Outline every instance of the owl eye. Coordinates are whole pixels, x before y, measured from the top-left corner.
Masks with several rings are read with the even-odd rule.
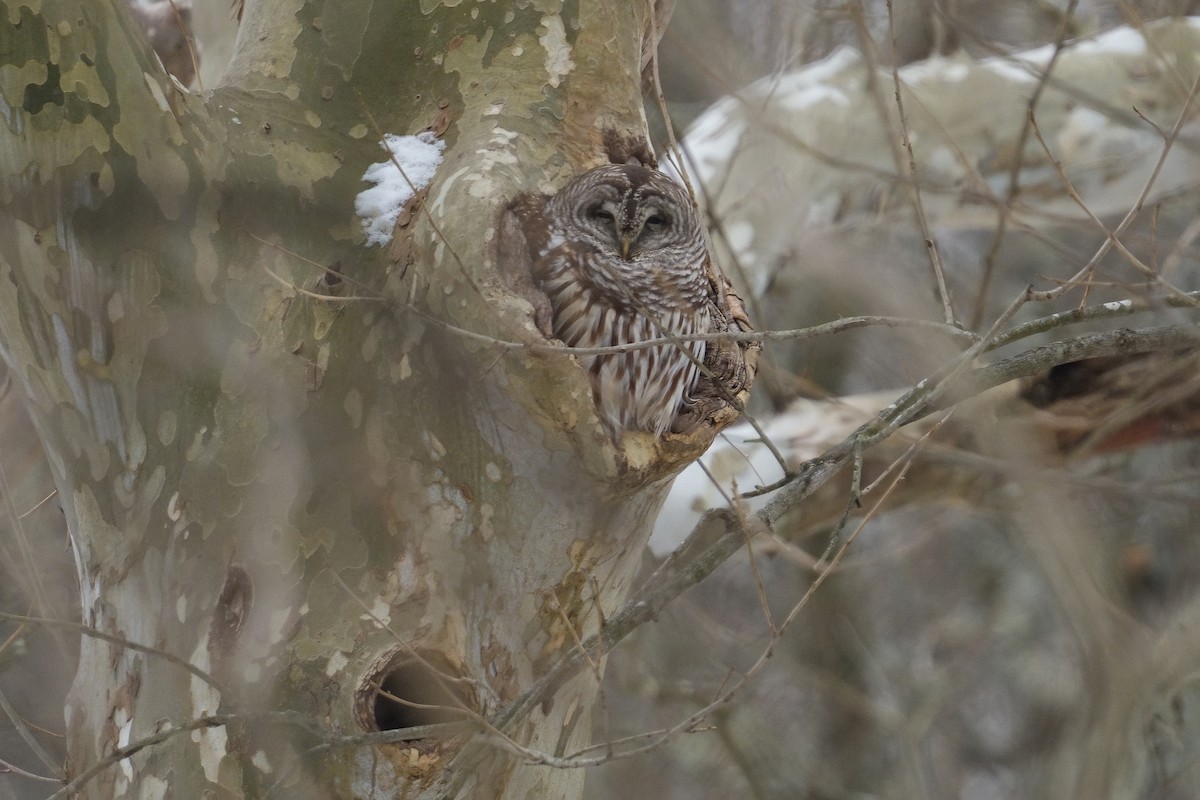
[[[610,223],[615,221],[615,217],[612,213],[601,206],[596,206],[589,212],[591,217],[594,219]]]
[[[645,219],[645,227],[654,232],[659,232],[666,228],[669,223],[669,218],[661,214],[654,214]]]

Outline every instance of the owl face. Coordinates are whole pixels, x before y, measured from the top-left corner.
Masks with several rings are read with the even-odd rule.
[[[654,196],[638,198],[631,192],[621,194],[617,187],[607,186],[600,192],[600,196],[585,203],[580,214],[582,225],[607,247],[618,253],[623,260],[629,261],[638,253],[660,249],[669,245],[676,236],[674,229],[676,222],[672,216]]]
[[[561,216],[572,220],[577,227],[575,237],[586,240],[597,249],[625,262],[635,261],[640,256],[692,245],[699,229],[699,223],[691,203],[683,189],[661,173],[640,166],[626,165],[611,165],[588,173],[586,186],[567,185],[555,199],[564,201],[567,206]]]

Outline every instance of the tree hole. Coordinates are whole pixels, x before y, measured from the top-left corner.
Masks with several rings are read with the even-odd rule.
[[[380,731],[397,730],[420,726],[467,720],[475,707],[474,694],[468,682],[462,679],[459,672],[440,654],[421,653],[419,657],[408,654],[393,661],[368,682],[369,700],[369,719],[373,728]]]

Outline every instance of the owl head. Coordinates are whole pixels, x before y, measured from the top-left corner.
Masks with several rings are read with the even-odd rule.
[[[700,234],[700,223],[694,207],[683,188],[661,173],[641,166],[613,164],[586,172],[569,182],[551,201],[551,218],[570,221],[574,239],[583,241],[623,262],[635,261],[649,254],[692,249]]]

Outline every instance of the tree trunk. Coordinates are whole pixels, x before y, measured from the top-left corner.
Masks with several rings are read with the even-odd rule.
[[[0,90],[6,126],[0,164],[0,337],[4,359],[23,388],[53,470],[77,559],[84,623],[112,639],[85,637],[67,712],[70,789],[93,797],[263,796],[570,798],[581,794],[582,771],[537,764],[537,754],[567,754],[588,743],[595,674],[576,677],[497,736],[467,732],[384,744],[344,738],[384,729],[495,716],[621,604],[673,470],[704,448],[713,431],[662,440],[631,433],[615,448],[596,420],[586,378],[567,355],[502,344],[541,342],[527,301],[501,278],[500,259],[518,273],[523,266],[502,211],[517,193],[552,189],[571,173],[645,148],[639,79],[645,8],[640,0],[599,3],[252,2],[246,6],[235,57],[221,87],[190,94],[167,78],[120,5],[80,1],[8,5],[0,36]],[[353,202],[384,133],[413,134],[424,129],[446,141],[445,157],[422,203],[406,210],[392,248],[365,248]],[[415,709],[378,697],[377,686],[407,700],[459,710]]]

